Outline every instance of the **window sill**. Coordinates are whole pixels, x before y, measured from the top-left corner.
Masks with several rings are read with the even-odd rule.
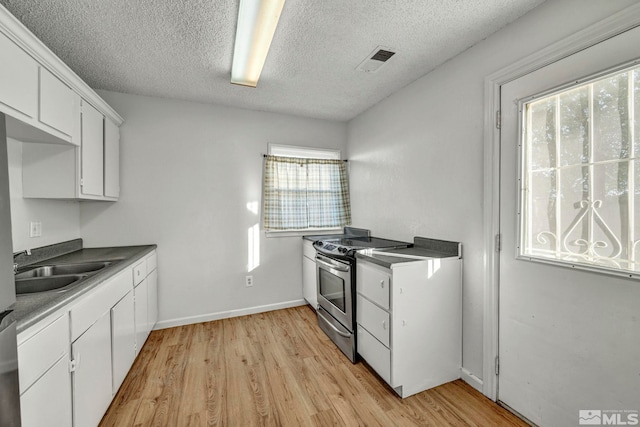
[[[320,235],[339,234],[343,234],[343,228],[334,228],[328,229],[324,228],[322,229],[313,229],[291,230],[275,231],[277,230],[265,230],[265,235],[267,238],[278,237],[301,237],[307,235]]]

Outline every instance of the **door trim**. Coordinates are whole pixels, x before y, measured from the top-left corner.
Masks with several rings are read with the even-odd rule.
[[[499,255],[495,247],[496,241],[495,237],[500,231],[500,130],[496,125],[496,115],[500,108],[500,90],[502,85],[530,73],[640,25],[640,3],[631,6],[526,57],[485,77],[484,82],[484,175],[483,186],[484,190],[483,227],[484,249],[484,293],[483,346],[483,394],[494,401],[498,398],[498,384],[495,369],[498,353],[499,291]]]

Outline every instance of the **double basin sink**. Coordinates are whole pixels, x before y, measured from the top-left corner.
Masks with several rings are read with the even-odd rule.
[[[87,277],[98,272],[113,263],[115,261],[94,261],[90,262],[67,264],[57,264],[33,266],[24,267],[15,276],[16,295],[55,291],[58,292],[63,292]]]

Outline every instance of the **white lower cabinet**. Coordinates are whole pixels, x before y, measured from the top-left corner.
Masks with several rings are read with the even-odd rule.
[[[72,373],[73,383],[73,403],[74,427],[97,426],[110,403],[112,398],[111,324],[110,319],[110,312],[108,311],[101,316],[89,329],[72,344],[72,356],[75,367]]]
[[[72,426],[72,399],[71,384],[69,376],[69,361],[68,357],[62,358],[31,387],[20,398],[22,427],[63,426]]]
[[[56,426],[97,427],[134,362],[135,358],[157,320],[157,257],[154,251],[134,266],[125,269],[79,298],[58,314],[27,329],[18,335],[18,354],[22,425],[26,427]]]
[[[137,264],[133,268],[135,311],[136,349],[136,355],[139,354],[151,331],[157,322],[158,316],[158,287],[157,264],[157,255],[155,251],[143,261]]]
[[[365,256],[357,256],[357,284],[356,309],[358,354],[403,398],[450,381],[460,378],[462,351],[461,276],[461,258],[456,257],[391,261],[388,266],[369,262]]]
[[[158,280],[157,271],[154,267],[154,270],[150,272],[147,278],[148,284],[148,293],[147,297],[148,303],[148,330],[151,331],[157,322],[158,318]]]
[[[131,291],[111,309],[111,336],[112,348],[113,396],[118,391],[135,359],[136,354],[135,347],[135,331],[134,298],[133,291]]]
[[[18,355],[20,368],[19,372],[21,396],[21,415],[23,427],[60,426],[71,426],[72,418],[72,401],[71,380],[69,370],[69,317],[67,312],[52,321],[37,325],[19,335]]]
[[[302,290],[304,299],[315,309],[317,309],[317,286],[316,269],[315,256],[316,252],[311,241],[307,240],[303,240],[302,265]]]
[[[136,286],[134,290],[135,302],[135,322],[136,344],[136,354],[139,354],[149,334],[148,311],[148,281],[146,278]]]

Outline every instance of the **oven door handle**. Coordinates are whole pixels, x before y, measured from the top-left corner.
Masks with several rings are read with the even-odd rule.
[[[321,265],[343,272],[349,272],[349,267],[346,267],[338,266],[334,264],[323,261],[316,257],[316,262]]]
[[[317,310],[317,314],[321,317],[322,317],[326,324],[338,334],[343,337],[348,338],[352,337],[351,336],[351,335],[347,333],[341,331],[332,324],[330,320],[325,317],[322,313],[322,307],[320,306],[318,312]]]

